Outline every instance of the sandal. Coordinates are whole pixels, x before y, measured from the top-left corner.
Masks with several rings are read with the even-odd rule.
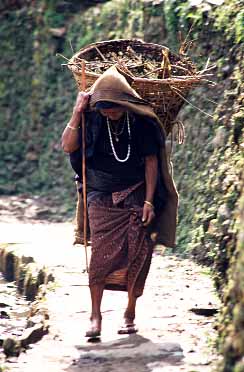
[[[118,331],[118,334],[130,334],[137,333],[138,331],[138,329],[134,323],[130,323],[132,324],[125,324],[120,327]]]
[[[101,331],[98,329],[91,329],[87,331],[85,335],[85,337],[90,338],[97,338],[101,336]]]

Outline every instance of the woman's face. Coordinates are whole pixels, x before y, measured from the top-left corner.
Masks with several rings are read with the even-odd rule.
[[[116,121],[120,119],[124,114],[125,110],[123,107],[113,107],[115,108],[105,109],[101,109],[99,110],[102,115],[107,117],[111,120]]]

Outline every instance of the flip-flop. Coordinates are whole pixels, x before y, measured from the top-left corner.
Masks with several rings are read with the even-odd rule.
[[[130,334],[137,333],[138,331],[138,329],[135,324],[125,324],[121,326],[118,331],[118,334]]]
[[[88,330],[85,335],[85,337],[92,339],[93,338],[97,338],[101,336],[101,331],[97,329],[90,329],[92,330]]]

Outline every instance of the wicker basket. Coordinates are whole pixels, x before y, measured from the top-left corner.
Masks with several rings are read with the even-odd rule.
[[[76,213],[75,220],[74,239],[73,244],[79,244],[83,245],[84,243],[84,214],[83,199],[82,194],[79,190],[79,186],[78,182],[76,182],[77,194]],[[87,223],[88,221],[87,228],[87,238],[88,242],[90,239],[90,235],[89,220],[87,217]]]
[[[185,99],[192,87],[198,85],[201,81],[201,76],[196,74],[196,69],[192,62],[187,58],[170,52],[166,47],[156,44],[148,43],[135,39],[121,39],[119,40],[105,41],[92,44],[83,48],[70,59],[68,66],[72,72],[80,90],[82,89],[82,73],[81,68],[76,65],[77,57],[81,60],[92,61],[100,55],[99,52],[103,54],[110,52],[125,52],[129,46],[137,53],[142,54],[147,58],[153,61],[162,62],[162,51],[167,51],[170,64],[174,67],[174,71],[170,78],[156,79],[133,77],[130,76],[130,85],[137,91],[139,95],[150,103],[164,125],[167,135],[171,130],[177,115],[185,100]],[[88,90],[100,75],[86,70],[86,84]],[[176,67],[180,61],[180,67]]]
[[[123,268],[115,271],[107,276],[105,283],[105,286],[111,285],[126,286],[127,284],[127,268]]]

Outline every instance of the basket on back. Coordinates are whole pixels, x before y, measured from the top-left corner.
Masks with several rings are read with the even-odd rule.
[[[95,43],[83,48],[70,59],[68,66],[72,72],[80,90],[82,90],[82,61],[86,62],[86,85],[88,90],[100,75],[108,68],[115,64],[120,68],[129,79],[130,84],[142,98],[148,101],[151,105],[163,124],[167,134],[170,133],[177,115],[184,102],[184,99],[188,94],[191,89],[201,81],[201,76],[196,74],[196,69],[192,62],[187,58],[181,55],[174,54],[167,48],[158,44],[148,43],[135,39],[121,39]]]

